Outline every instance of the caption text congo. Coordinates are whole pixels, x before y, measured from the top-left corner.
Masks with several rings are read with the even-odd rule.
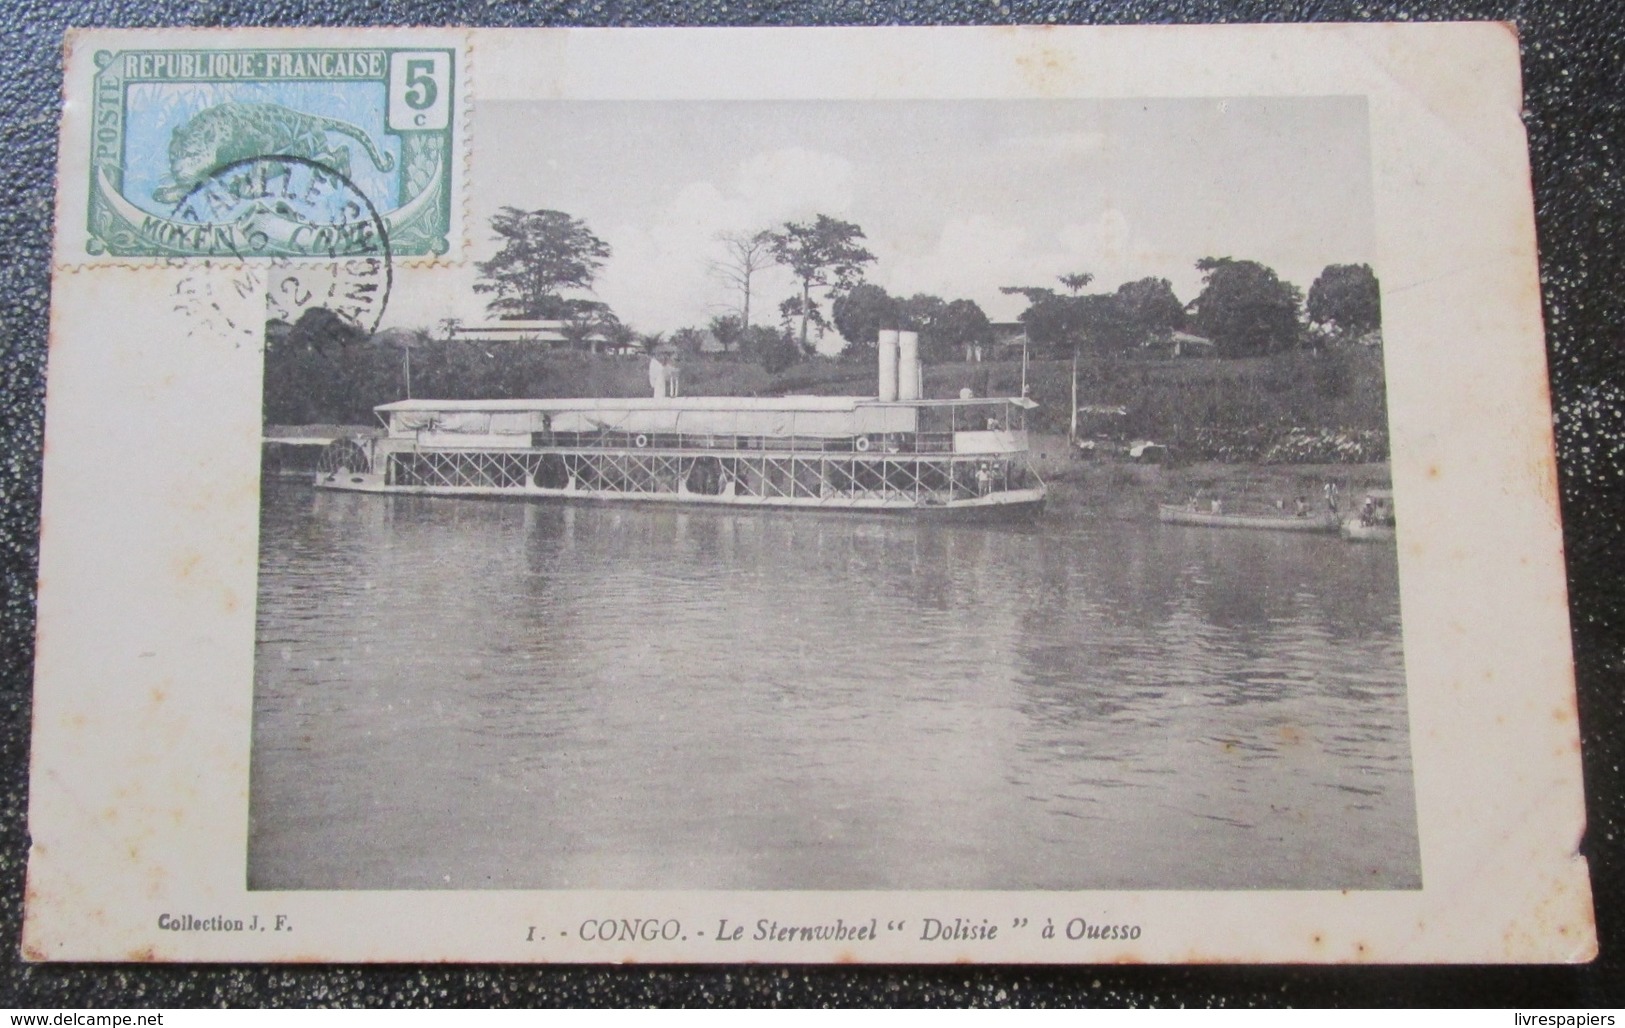
[[[672,943],[704,938],[719,943],[756,942],[779,943],[812,942],[869,942],[884,938],[909,939],[925,942],[974,942],[1036,936],[1044,940],[1133,942],[1142,938],[1142,926],[1130,923],[1103,923],[1076,916],[1061,922],[1045,917],[1040,924],[1027,917],[1016,917],[1004,923],[990,918],[942,917],[888,919],[873,917],[791,924],[770,918],[740,921],[721,917],[712,931],[688,930],[680,919],[653,917],[613,918],[588,918],[573,927],[552,933],[554,938],[600,943],[661,942]],[[525,928],[525,942],[545,941],[550,935],[540,926],[530,925]]]

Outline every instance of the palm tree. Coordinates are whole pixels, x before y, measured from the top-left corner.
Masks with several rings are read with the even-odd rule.
[[[624,353],[628,347],[638,341],[638,333],[630,326],[614,318],[602,326],[602,332],[612,351],[616,353]]]
[[[1076,296],[1082,289],[1093,281],[1094,277],[1092,273],[1079,272],[1061,275],[1058,280],[1067,288],[1072,295]]]
[[[561,321],[559,331],[567,345],[572,349],[590,349],[596,353],[598,320],[588,312],[576,312]]]

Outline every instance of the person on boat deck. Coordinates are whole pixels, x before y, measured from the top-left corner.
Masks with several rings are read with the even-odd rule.
[[[1295,505],[1295,515],[1298,517],[1306,517],[1308,513],[1307,503],[1305,497],[1301,495],[1296,498]]]
[[[1211,501],[1210,508],[1210,512],[1215,515],[1220,515],[1224,513],[1223,508],[1223,502],[1221,498],[1216,497]]]
[[[987,464],[979,464],[977,468],[976,475],[977,494],[980,496],[986,495],[990,491],[991,479],[991,474]]]
[[[1339,511],[1338,500],[1338,489],[1336,483],[1328,481],[1324,488],[1325,499],[1329,512],[1335,515]]]

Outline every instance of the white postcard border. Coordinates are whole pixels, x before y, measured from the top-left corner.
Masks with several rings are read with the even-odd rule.
[[[214,309],[251,324],[255,298],[231,300],[231,266],[87,267],[61,250],[85,182],[85,109],[75,103],[89,50],[188,37],[179,31],[83,33],[69,47],[48,389],[25,955],[34,960],[387,960],[721,962],[1476,962],[1589,960],[1596,948],[1584,859],[1576,853],[1584,822],[1560,525],[1515,34],[1507,25],[1452,25],[1058,29],[468,30],[482,101],[521,98],[841,98],[1365,95],[1370,107],[1396,492],[1407,519],[1399,559],[1423,888],[1396,892],[875,893],[247,892],[244,883],[257,543],[260,358],[253,344],[200,321],[186,290],[205,284]],[[780,942],[757,939],[759,921],[817,925],[836,921],[876,937]],[[926,918],[984,933],[925,940]],[[1138,929],[1133,938],[1089,937],[1087,925]],[[616,925],[611,942],[581,939],[592,922]],[[221,930],[218,924],[256,919],[273,930]],[[432,268],[402,273],[406,287],[432,281]],[[108,461],[107,429],[116,422],[120,460]],[[324,45],[350,30],[322,30]]]

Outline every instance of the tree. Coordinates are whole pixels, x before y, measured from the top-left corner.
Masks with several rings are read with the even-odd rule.
[[[956,355],[940,344],[939,337],[940,323],[949,304],[941,298],[931,294],[918,293],[904,300],[899,301],[899,328],[916,331],[920,334],[919,352],[922,359],[935,362],[957,359]]]
[[[1080,344],[1075,352],[1079,355],[1085,352],[1098,356],[1115,356],[1130,351],[1142,341],[1142,337],[1128,318],[1123,304],[1115,293],[1102,293],[1070,297],[1077,326],[1076,335]]]
[[[711,332],[717,339],[725,353],[730,353],[737,347],[745,331],[745,324],[740,316],[730,314],[713,317],[708,326]]]
[[[836,329],[847,342],[842,352],[843,357],[858,358],[875,350],[879,330],[896,327],[898,322],[898,301],[879,285],[859,283],[839,297],[832,303],[832,315]]]
[[[371,342],[375,345],[399,351],[402,362],[402,382],[403,394],[406,398],[411,399],[411,355],[413,350],[427,346],[431,341],[431,334],[424,329],[412,330],[401,328],[389,328],[375,334],[371,337]],[[453,323],[444,334],[448,339],[456,327]]]
[[[932,360],[943,361],[959,359],[965,355],[970,347],[991,342],[991,324],[984,311],[973,300],[959,299],[946,304],[934,321],[928,343],[928,355]]]
[[[263,416],[267,424],[306,424],[362,417],[381,393],[392,398],[398,394],[398,363],[387,347],[363,346],[369,335],[348,319],[323,307],[306,307],[293,325],[276,318],[266,323],[263,392]]]
[[[589,311],[574,311],[564,314],[559,330],[567,346],[572,349],[597,351],[597,344],[602,335],[601,330],[601,319]]]
[[[923,336],[930,336],[947,305],[946,301],[932,294],[917,293],[898,303],[899,328],[916,331]]]
[[[859,244],[866,238],[861,228],[855,224],[819,214],[813,222],[787,222],[782,230],[768,234],[769,249],[776,261],[790,269],[801,283],[801,295],[780,305],[781,315],[800,319],[800,344],[803,352],[808,352],[808,322],[824,323],[812,296],[813,289],[826,290],[838,296],[852,287],[860,277],[864,265],[875,261],[875,256]]]
[[[742,327],[749,327],[753,276],[777,262],[772,249],[770,232],[762,231],[757,233],[725,232],[717,236],[725,256],[711,262],[712,273],[739,292],[741,299],[738,318]]]
[[[818,304],[802,296],[794,296],[780,302],[779,306],[781,331],[788,332],[799,320],[800,326],[800,337],[799,348],[802,353],[809,355],[815,351],[815,347],[808,339],[808,324],[816,327],[820,336],[830,327]]]
[[[1029,341],[1036,346],[1055,353],[1072,353],[1081,348],[1081,311],[1074,297],[1061,296],[1050,288],[1009,286],[1001,288],[1001,292],[1010,295],[1023,295],[1030,304],[1019,317]]]
[[[795,364],[801,357],[801,352],[793,336],[787,331],[778,331],[765,326],[750,326],[745,332],[741,340],[741,353],[749,360],[759,365],[770,374],[776,374]]]
[[[920,332],[921,357],[938,362],[960,359],[967,344],[986,341],[991,335],[991,325],[979,306],[968,300],[946,301],[932,294],[918,293],[905,299],[893,297],[885,289],[870,283],[859,283],[835,301],[832,311],[836,328],[847,341],[841,357],[849,359],[861,359],[874,353],[879,331],[883,329],[904,329]]]
[[[1165,338],[1174,330],[1182,327],[1186,320],[1185,306],[1178,300],[1169,281],[1163,278],[1148,277],[1136,281],[1121,284],[1115,294],[1122,316],[1130,330],[1136,337],[1132,345],[1141,345],[1150,337]]]
[[[617,353],[624,353],[626,349],[638,341],[638,334],[633,328],[613,316],[600,327],[605,341]]]
[[[1089,285],[1094,279],[1094,274],[1086,272],[1062,274],[1058,279],[1068,290],[1071,295],[1077,296],[1085,286]]]
[[[1280,279],[1273,270],[1256,262],[1226,258],[1202,258],[1195,267],[1204,272],[1204,289],[1192,306],[1196,307],[1195,322],[1198,331],[1214,341],[1219,357],[1236,357],[1263,355],[1294,347],[1299,341],[1302,331],[1299,315],[1302,303],[1302,292],[1295,286]]]
[[[1026,296],[1029,306],[1019,317],[1031,342],[1055,356],[1068,355],[1075,357],[1088,353],[1104,356],[1122,353],[1137,345],[1141,338],[1127,307],[1118,293],[1078,294],[1078,290],[1094,280],[1087,272],[1060,276],[1060,282],[1075,291],[1070,295],[1062,295],[1047,287],[1002,287],[1001,292]]]
[[[495,316],[512,319],[564,319],[605,309],[599,302],[564,296],[566,290],[590,291],[594,280],[611,251],[607,243],[595,236],[584,222],[554,210],[523,211],[505,206],[490,220],[496,239],[503,245],[492,259],[475,264],[482,278],[474,287],[476,292],[495,294],[486,307]]]
[[[1310,321],[1345,338],[1358,338],[1381,327],[1380,297],[1378,279],[1368,264],[1327,266],[1313,284],[1308,294],[1307,313]]]
[[[697,356],[702,352],[706,336],[704,329],[689,326],[679,329],[672,334],[670,342],[680,352],[687,356]]]

